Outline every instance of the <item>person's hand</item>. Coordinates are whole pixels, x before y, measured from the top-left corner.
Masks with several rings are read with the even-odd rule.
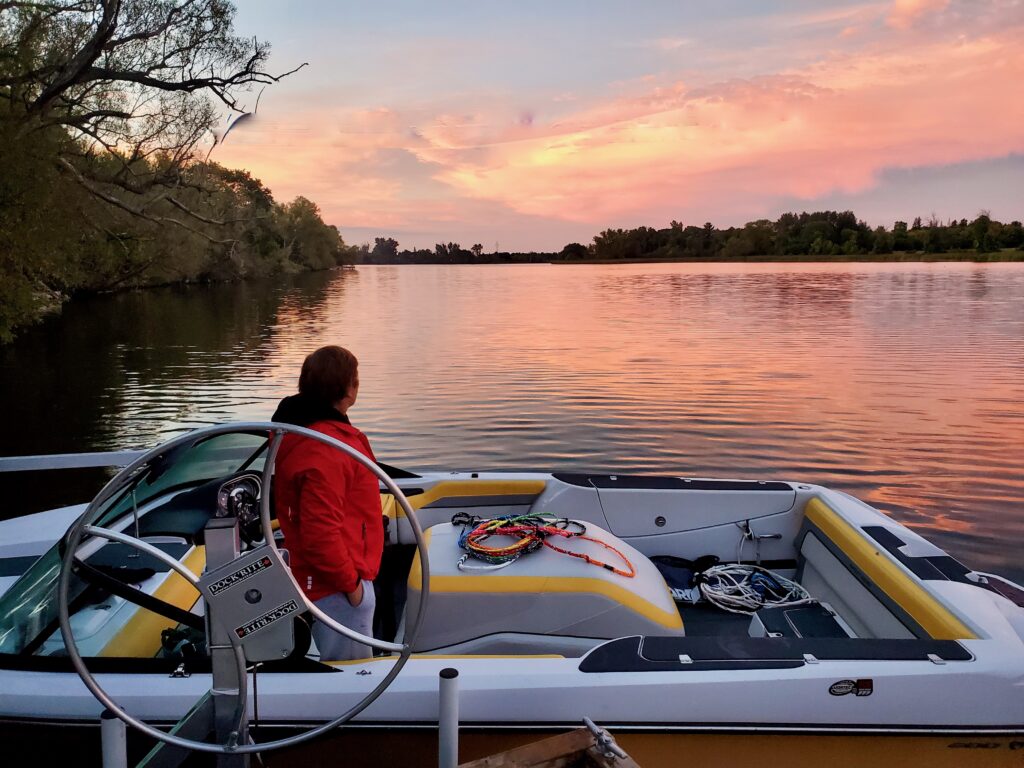
[[[355,590],[346,594],[346,598],[352,607],[358,607],[362,603],[364,596],[364,591],[362,581],[359,581]]]

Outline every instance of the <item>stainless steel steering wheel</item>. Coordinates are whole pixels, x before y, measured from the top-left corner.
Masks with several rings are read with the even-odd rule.
[[[180,748],[209,753],[248,754],[292,746],[312,739],[350,720],[364,710],[386,690],[410,658],[425,612],[429,587],[429,564],[425,538],[413,508],[397,484],[373,461],[357,450],[320,432],[292,425],[270,422],[245,422],[193,430],[148,452],[118,473],[97,496],[67,533],[57,589],[59,627],[69,659],[85,685],[99,702],[125,723],[155,739]],[[155,459],[182,445],[188,445],[220,435],[232,433],[269,434],[269,444],[262,477],[263,488],[260,509],[265,541],[276,550],[270,515],[271,484],[278,449],[285,434],[295,434],[319,441],[337,449],[369,469],[396,499],[412,527],[421,563],[421,598],[403,643],[392,643],[365,636],[333,620],[314,605],[296,584],[296,589],[312,615],[334,631],[360,643],[399,654],[387,675],[362,700],[335,719],[297,735],[262,743],[236,744],[237,732],[224,744],[187,739],[161,730],[128,713],[101,687],[87,667],[78,649],[70,623],[69,604],[70,582],[76,556],[86,537],[101,538],[126,544],[155,557],[198,588],[198,576],[161,550],[134,536],[93,525],[103,510],[103,505],[124,487],[126,480]],[[236,722],[241,724],[247,710],[246,663],[239,640],[229,633],[238,665],[239,697]],[[288,570],[286,576],[294,582],[294,578]]]

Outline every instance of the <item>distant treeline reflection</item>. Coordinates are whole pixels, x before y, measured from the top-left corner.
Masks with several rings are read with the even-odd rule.
[[[1024,260],[1024,228],[1019,220],[1004,224],[983,213],[972,220],[962,219],[943,223],[934,218],[924,222],[918,217],[909,225],[904,221],[896,221],[891,229],[882,226],[872,228],[850,211],[824,211],[809,213],[786,213],[773,221],[765,219],[750,222],[740,228],[719,229],[710,223],[690,227],[673,220],[667,228],[608,229],[595,236],[590,244],[568,243],[560,252],[485,252],[479,243],[467,249],[454,242],[436,244],[434,249],[401,250],[398,240],[379,236],[372,247],[366,244],[357,249],[357,262],[369,264],[485,263],[524,263],[554,261],[700,261],[816,259],[855,259],[894,260],[938,257],[942,254],[961,254],[977,260]]]

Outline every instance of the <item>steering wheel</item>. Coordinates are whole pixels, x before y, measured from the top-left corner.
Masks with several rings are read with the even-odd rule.
[[[68,657],[83,682],[98,701],[125,723],[155,739],[180,748],[208,753],[249,754],[297,745],[314,738],[352,719],[379,697],[395,678],[410,658],[425,612],[429,586],[429,565],[425,537],[411,505],[399,487],[376,463],[354,448],[325,434],[302,427],[274,422],[244,422],[194,430],[151,450],[119,472],[101,491],[66,535],[57,591],[59,625]],[[371,471],[395,498],[404,511],[413,531],[421,563],[421,598],[404,642],[400,644],[387,642],[363,635],[335,621],[316,606],[295,583],[295,589],[312,615],[334,631],[364,645],[399,654],[391,669],[376,687],[350,709],[331,721],[293,736],[258,744],[237,744],[248,703],[246,660],[239,640],[234,633],[228,633],[236,661],[239,693],[234,730],[223,744],[185,738],[161,730],[128,713],[101,687],[85,664],[77,646],[70,623],[69,598],[71,577],[79,550],[93,537],[126,544],[161,561],[198,589],[199,577],[171,556],[136,536],[91,524],[100,516],[104,506],[138,471],[169,451],[216,436],[235,433],[269,433],[269,447],[263,471],[260,513],[266,545],[277,551],[270,520],[271,483],[277,454],[285,434],[297,434],[331,446],[357,461]],[[289,569],[283,569],[289,579],[295,581]]]

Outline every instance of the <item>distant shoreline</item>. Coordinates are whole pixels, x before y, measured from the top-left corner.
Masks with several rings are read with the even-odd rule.
[[[616,259],[553,260],[547,263],[560,264],[681,263],[720,264],[747,263],[883,263],[887,262],[902,263],[971,262],[979,263],[994,262],[1024,262],[1024,252],[1017,249],[1005,249],[998,252],[980,254],[973,251],[929,254],[924,252],[891,254],[843,255],[830,256],[814,255],[771,255],[739,257],[728,259],[718,257],[705,259],[699,258],[660,258]]]
[[[556,254],[536,254],[536,260],[509,261],[489,259],[487,253],[474,262],[428,261],[413,262],[397,261],[352,265],[356,268],[363,266],[413,266],[436,265],[461,266],[486,265],[511,265],[516,266],[530,264],[575,265],[650,264],[694,263],[699,264],[780,263],[926,263],[957,262],[965,263],[1024,262],[1024,252],[1019,249],[1003,249],[995,252],[978,253],[974,250],[942,253],[906,252],[883,254],[842,255],[776,255],[746,256],[724,259],[718,256],[706,258],[693,257],[683,258],[674,257],[662,258],[653,257],[600,259],[569,259],[555,258]]]

